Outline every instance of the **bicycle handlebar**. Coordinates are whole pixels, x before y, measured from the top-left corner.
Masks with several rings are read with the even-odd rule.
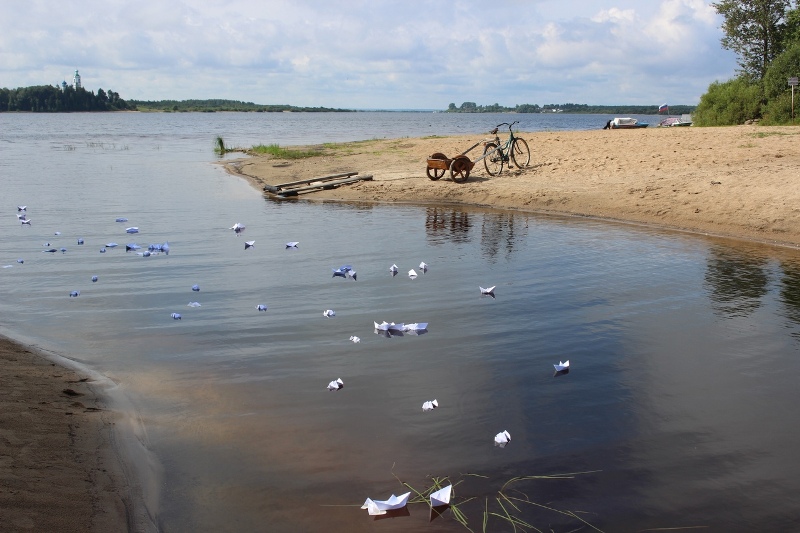
[[[515,121],[511,123],[506,122],[498,124],[494,129],[490,131],[490,134],[495,135],[498,133],[498,130],[500,126],[506,125],[510,128],[508,129],[511,130],[512,126],[519,123],[519,121]]]

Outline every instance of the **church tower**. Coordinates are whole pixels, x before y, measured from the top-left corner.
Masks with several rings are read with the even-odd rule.
[[[77,89],[81,88],[81,79],[77,69],[74,74],[73,83],[74,89],[78,90]]]

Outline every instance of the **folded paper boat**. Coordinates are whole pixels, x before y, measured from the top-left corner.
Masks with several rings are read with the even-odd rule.
[[[370,516],[383,515],[388,511],[402,508],[406,506],[411,492],[408,492],[399,496],[391,495],[391,497],[383,501],[367,498],[361,509],[367,509]]]
[[[430,502],[432,507],[435,507],[445,505],[449,505],[451,497],[452,489],[452,484],[451,484],[435,492],[430,495]]]
[[[495,445],[503,448],[512,440],[510,434],[506,429],[496,435],[494,439]]]
[[[556,371],[557,372],[561,372],[565,370],[568,370],[570,364],[568,359],[566,362],[561,362],[561,361],[557,364],[553,365]]]
[[[438,400],[435,399],[431,401],[425,401],[422,406],[423,411],[429,411],[434,409],[438,407]]]

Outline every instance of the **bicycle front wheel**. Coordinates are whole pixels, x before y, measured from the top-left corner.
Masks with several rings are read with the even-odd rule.
[[[511,152],[511,157],[513,161],[518,168],[523,168],[528,166],[530,162],[530,151],[526,141],[520,138],[516,138],[514,141]]]
[[[503,155],[501,151],[495,143],[486,143],[484,150],[484,155],[483,160],[486,171],[491,176],[497,176],[502,172],[503,164]]]

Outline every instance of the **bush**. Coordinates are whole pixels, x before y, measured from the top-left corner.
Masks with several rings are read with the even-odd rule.
[[[720,126],[741,124],[748,120],[761,117],[762,88],[757,84],[744,77],[740,77],[723,82],[713,82],[706,93],[702,96],[699,104],[692,116],[695,126]]]
[[[791,92],[787,91],[781,95],[771,99],[764,108],[763,115],[764,119],[760,124],[769,125],[791,124],[792,120],[791,107]],[[800,94],[795,94],[795,116],[797,116],[800,102]]]

